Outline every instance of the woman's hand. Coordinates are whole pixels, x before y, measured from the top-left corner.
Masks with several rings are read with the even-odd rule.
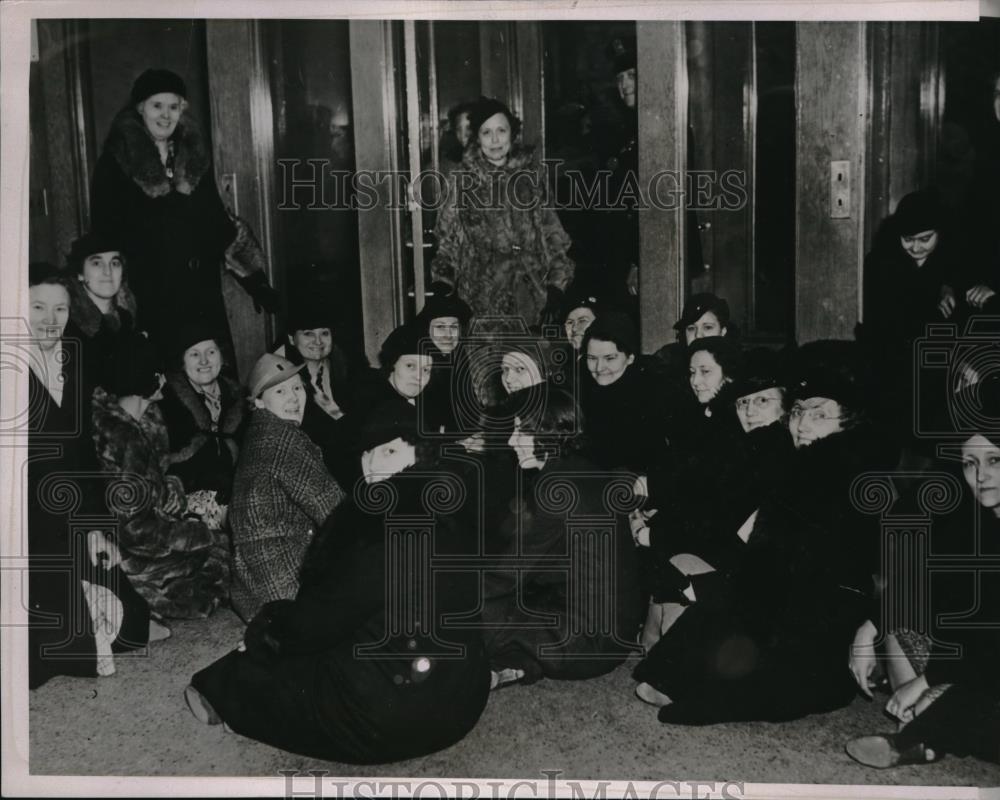
[[[648,498],[649,497],[648,482],[648,477],[645,475],[639,475],[636,480],[633,487],[633,492],[636,496]]]
[[[925,676],[919,676],[899,686],[886,705],[886,711],[891,715],[902,722],[907,722],[913,719],[915,712],[915,707],[923,694],[929,687]]]
[[[956,306],[956,300],[954,290],[950,285],[942,285],[940,295],[940,301],[938,305],[938,309],[945,319],[950,318]]]
[[[121,556],[116,544],[108,538],[104,532],[99,530],[93,530],[87,533],[87,544],[90,561],[93,566],[100,566],[107,570],[111,570],[121,562]]]
[[[969,289],[966,293],[966,299],[969,304],[976,308],[981,308],[989,299],[995,295],[995,291],[987,285],[979,284]]]
[[[473,452],[480,453],[485,451],[485,441],[483,433],[477,433],[458,442],[469,452]]]
[[[176,514],[185,511],[186,499],[182,482],[177,476],[171,475],[167,475],[165,479],[166,496],[163,505],[163,512],[170,515]]]
[[[858,628],[850,649],[849,660],[849,666],[855,681],[863,693],[871,699],[874,685],[871,677],[877,664],[874,644],[876,629],[872,621],[868,620]]]
[[[647,522],[647,517],[642,511],[637,509],[629,513],[629,522],[633,540],[635,545],[645,547],[650,547],[650,534]]]

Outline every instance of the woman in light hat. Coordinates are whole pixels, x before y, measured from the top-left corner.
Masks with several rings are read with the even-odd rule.
[[[263,354],[250,373],[248,388],[254,409],[235,475],[228,520],[234,536],[232,606],[248,622],[265,602],[295,597],[303,558],[314,533],[346,495],[326,469],[320,449],[300,428],[307,400],[299,372],[305,367],[270,353]]]
[[[135,80],[128,100],[114,119],[95,169],[90,203],[94,232],[118,238],[132,265],[129,280],[143,314],[143,325],[159,348],[169,344],[169,332],[182,320],[199,320],[215,328],[227,346],[230,340],[221,282],[223,262],[258,304],[273,312],[277,299],[266,278],[264,257],[254,235],[241,220],[231,218],[221,200],[215,182],[209,143],[203,138],[188,109],[188,91],[182,77],[166,69],[147,69]]]

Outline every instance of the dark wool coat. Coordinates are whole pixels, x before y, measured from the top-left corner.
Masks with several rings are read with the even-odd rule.
[[[212,429],[211,415],[204,402],[183,373],[169,373],[163,391],[163,399],[158,403],[169,435],[170,461],[169,473],[182,479],[186,493],[202,490],[216,491],[219,504],[227,503],[231,494],[234,471],[245,422],[245,403],[242,392],[236,383],[222,374],[218,379],[221,391],[222,409],[216,431]]]
[[[253,412],[245,443],[237,466],[228,518],[233,537],[233,606],[245,620],[251,619],[265,602],[294,598],[299,585],[299,575],[304,555],[314,533],[346,495],[325,468],[320,450],[296,424],[278,417],[266,409],[258,408]]]
[[[118,353],[128,349],[135,337],[142,336],[136,326],[134,300],[126,287],[120,290],[109,314],[103,314],[79,282],[71,282],[71,301],[70,321],[63,338],[78,337],[83,345],[85,361],[92,372],[93,384],[108,389],[113,379]]]
[[[546,301],[546,287],[553,286],[563,291],[573,278],[575,268],[567,253],[571,243],[553,209],[548,208],[545,180],[532,150],[512,147],[504,167],[495,167],[485,160],[479,148],[470,148],[463,156],[462,167],[451,175],[445,202],[438,217],[436,232],[438,247],[431,269],[432,278],[452,284],[477,316],[520,316],[529,325],[537,323]]]
[[[501,555],[516,562],[516,568],[498,566],[486,574],[484,618],[487,650],[494,669],[523,668],[526,683],[545,677],[560,679],[585,679],[610,672],[627,658],[642,611],[636,592],[635,551],[624,514],[615,508],[611,497],[627,495],[631,478],[602,471],[580,456],[549,459],[541,470],[527,470],[504,523],[507,548]]]
[[[179,478],[165,473],[169,460],[167,432],[157,404],[150,404],[141,420],[136,420],[118,405],[117,398],[98,388],[93,397],[93,435],[99,461],[107,472],[122,474],[136,489],[133,502],[119,506],[117,540],[122,557],[122,568],[153,611],[165,617],[180,618],[207,617],[229,593],[229,536],[223,531],[211,531],[201,520],[184,517],[184,488]],[[165,513],[164,506],[171,498],[181,501],[180,511]]]
[[[649,683],[675,701],[661,710],[660,721],[694,724],[753,719],[779,721],[838,708],[850,702],[857,689],[845,665],[847,649],[859,624],[868,616],[880,549],[879,520],[856,509],[850,490],[852,480],[868,470],[887,469],[895,463],[897,452],[885,446],[872,428],[861,426],[827,437],[795,452],[776,488],[763,499],[744,554],[728,573],[714,573],[706,583],[696,583],[697,600],[671,627],[634,671],[635,679]]]
[[[228,339],[228,325],[221,290],[221,277],[226,250],[237,239],[237,228],[225,209],[217,191],[209,150],[192,120],[183,116],[170,140],[174,149],[173,175],[169,177],[153,141],[134,107],[126,107],[115,117],[95,169],[91,194],[92,227],[97,231],[121,239],[129,266],[129,281],[137,299],[143,328],[149,331],[154,344],[164,350],[171,330],[183,320],[198,319],[210,324]]]
[[[678,410],[693,403],[689,390],[686,395],[667,379],[659,362],[649,356],[637,355],[635,360],[618,380],[608,386],[599,386],[586,368],[585,356],[581,379],[581,406],[590,447],[587,456],[602,468],[623,468],[645,473],[662,455],[663,451],[670,443]]]
[[[88,531],[96,529],[113,530],[112,517],[106,502],[107,482],[95,461],[88,402],[89,388],[80,365],[78,348],[66,347],[65,380],[62,404],[58,406],[33,372],[29,373],[29,388],[27,517],[28,521],[29,687],[36,688],[57,674],[96,677],[97,656],[94,630],[81,580],[110,587],[123,604],[125,614],[119,635],[112,648],[119,652],[144,646],[148,639],[149,610],[119,566],[109,571],[90,564],[86,540]],[[92,519],[85,527],[78,520],[85,516]],[[101,525],[93,519],[105,518],[108,524]]]
[[[246,630],[246,652],[235,651],[193,676],[192,683],[236,732],[295,753],[347,763],[384,763],[425,755],[455,744],[473,728],[489,697],[490,675],[476,624],[479,578],[475,571],[428,571],[425,558],[469,556],[475,553],[475,541],[467,536],[465,508],[426,505],[433,498],[475,498],[472,491],[439,492],[432,489],[453,476],[437,465],[428,470],[405,470],[387,481],[374,484],[335,509],[310,548],[295,601],[268,604]],[[417,613],[419,621],[394,616],[392,610]]]

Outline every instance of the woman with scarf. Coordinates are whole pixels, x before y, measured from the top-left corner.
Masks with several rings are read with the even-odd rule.
[[[276,309],[276,294],[267,283],[263,254],[252,232],[241,220],[231,218],[217,192],[209,145],[188,112],[187,89],[181,76],[165,69],[147,69],[135,81],[127,103],[115,117],[95,169],[90,202],[94,231],[119,240],[131,263],[130,284],[143,315],[143,325],[162,353],[169,343],[169,332],[180,322],[196,319],[216,329],[225,348],[231,346],[221,281],[224,264],[254,299],[255,304],[271,312]]]
[[[518,144],[521,122],[506,105],[495,99],[480,98],[469,113],[471,136],[459,167],[450,175],[446,199],[439,215],[436,230],[438,250],[430,268],[436,294],[456,293],[467,302],[476,316],[517,316],[528,326],[543,321],[557,323],[563,293],[574,276],[575,266],[567,254],[571,244],[554,210],[547,206],[546,184],[533,150]]]

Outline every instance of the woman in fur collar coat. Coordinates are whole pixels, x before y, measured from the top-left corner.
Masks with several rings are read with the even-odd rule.
[[[136,589],[157,615],[174,618],[199,618],[208,616],[229,592],[229,557],[228,536],[222,531],[210,529],[202,520],[188,517],[183,484],[176,476],[166,474],[169,458],[167,432],[157,403],[162,387],[151,345],[142,340],[120,354],[109,393],[98,387],[92,399],[93,435],[99,460],[106,471],[139,477],[133,504],[116,508],[120,522],[117,532],[117,543],[122,556],[122,567]]]
[[[575,266],[568,254],[571,242],[553,209],[547,207],[547,190],[533,151],[515,143],[522,122],[501,102],[482,98],[470,113],[470,129],[476,132],[467,147],[460,167],[450,177],[447,196],[436,226],[438,250],[431,267],[432,279],[439,284],[434,293],[457,292],[471,307],[474,315],[518,315],[529,325],[539,322],[540,311],[556,323],[564,291],[574,276]]]
[[[217,192],[209,148],[187,111],[186,88],[180,76],[166,70],[146,70],[135,82],[128,104],[116,115],[95,169],[90,204],[95,231],[120,238],[131,263],[130,282],[143,314],[143,325],[157,346],[166,345],[166,333],[181,320],[198,319],[213,325],[228,343],[229,337],[221,284],[223,261],[258,304],[273,310],[273,292],[266,282],[263,255],[250,230],[239,220],[231,219]]]
[[[232,488],[233,475],[244,428],[245,404],[239,385],[222,372],[223,360],[218,340],[213,331],[199,324],[190,324],[181,328],[175,337],[175,347],[160,406],[168,430],[170,445],[170,473],[181,478],[191,506],[194,494],[213,496],[209,499],[222,506],[228,503]]]

